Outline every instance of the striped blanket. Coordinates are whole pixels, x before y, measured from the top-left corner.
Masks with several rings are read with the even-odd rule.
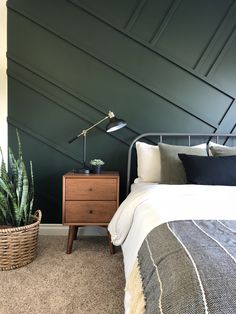
[[[197,220],[193,221],[188,220],[186,221],[178,221],[162,224],[151,231],[144,241],[139,251],[136,267],[134,268],[126,289],[130,289],[131,282],[136,282],[136,291],[138,286],[137,283],[139,280],[141,294],[136,293],[136,301],[134,295],[132,313],[194,314],[209,313],[216,314],[220,313],[231,314],[236,313],[236,221]]]

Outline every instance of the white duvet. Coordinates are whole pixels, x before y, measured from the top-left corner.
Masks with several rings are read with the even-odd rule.
[[[236,187],[232,186],[217,186],[195,185],[168,185],[140,184],[132,191],[119,207],[108,227],[114,245],[121,245],[124,256],[125,274],[127,279],[137,256],[138,251],[144,239],[151,230],[162,223],[176,220],[207,219],[236,220]]]

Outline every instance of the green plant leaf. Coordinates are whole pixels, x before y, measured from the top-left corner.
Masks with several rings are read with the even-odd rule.
[[[8,195],[8,196],[12,197],[11,189],[9,185],[5,182],[4,182],[2,178],[0,178],[0,186],[4,192],[5,191]]]
[[[23,180],[22,193],[20,203],[20,209],[19,211],[24,223],[26,223],[26,219],[28,222],[28,217],[27,213],[28,209],[28,202],[29,196],[28,198],[29,192],[29,182],[25,166],[22,160],[22,164],[23,176]]]
[[[0,191],[0,225],[5,225],[7,220],[7,216],[8,206],[6,195],[4,194]]]
[[[9,211],[9,198],[7,198],[5,193],[1,191],[0,192],[0,225],[14,225],[14,217],[12,215],[11,211]]]
[[[30,223],[31,216],[33,207],[34,199],[34,179],[33,170],[32,161],[30,161],[30,175],[29,192],[29,210],[28,219],[28,223]]]
[[[18,159],[22,159],[23,160],[22,146],[21,143],[19,133],[17,129],[16,130],[17,139],[18,147]]]
[[[4,161],[3,154],[1,148],[0,149],[2,161],[1,164],[1,168],[0,172],[1,170],[0,177],[5,182],[9,182],[9,179],[6,168],[6,165]]]

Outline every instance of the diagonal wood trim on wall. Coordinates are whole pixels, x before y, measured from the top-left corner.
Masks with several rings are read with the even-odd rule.
[[[109,25],[107,26],[111,27],[118,32],[122,33],[123,35],[136,42],[159,55],[163,58],[172,63],[176,66],[188,72],[193,76],[198,78],[198,79],[202,80],[211,85],[211,81],[210,81],[204,76],[200,74],[198,74],[192,69],[187,67],[183,64],[179,63],[178,61],[173,58],[169,58],[167,55],[163,55],[163,54],[158,48],[154,48],[146,42],[144,41],[140,38],[131,33],[127,32],[122,28],[113,23],[108,19],[105,17],[100,15],[92,9],[87,6],[87,1],[85,4],[83,1],[77,0],[65,0],[76,6],[90,15],[99,20],[103,23]],[[229,15],[226,15],[226,19],[229,18],[233,23],[231,24],[235,25],[235,4],[233,0],[232,1],[232,8],[229,9],[230,13]],[[213,84],[212,85],[216,88],[218,87]],[[178,0],[176,0],[178,5],[179,4]],[[232,25],[229,26],[232,28]],[[158,2],[156,2],[157,4],[158,6]],[[170,19],[168,19],[169,23]],[[178,7],[177,4],[176,7]],[[213,51],[210,52],[213,53]]]
[[[157,28],[154,34],[149,42],[150,44],[154,46],[157,44],[158,40],[159,39],[161,35],[164,31],[167,26],[173,15],[176,11],[182,0],[174,0],[171,4],[171,5],[163,19],[160,26]]]
[[[105,125],[100,125],[88,135],[87,160],[97,157],[105,160],[107,170],[119,170],[121,177],[121,201],[125,194],[125,180],[127,147],[135,136],[144,132],[194,132],[198,133],[221,132],[234,132],[236,125],[236,89],[236,34],[236,2],[232,0],[209,0],[205,1],[185,0],[120,0],[119,2],[107,0],[100,1],[90,0],[8,0],[8,72],[9,94],[8,116],[9,128],[9,144],[15,148],[15,127],[20,129],[27,159],[32,159],[36,169],[38,197],[36,205],[40,208],[45,208],[44,223],[61,223],[61,178],[64,173],[79,166],[82,156],[82,140],[68,145],[68,139],[99,120],[110,110],[114,111],[118,116],[126,120],[128,127],[108,136],[105,132]]]
[[[232,0],[232,3],[222,20],[214,34],[213,34],[211,39],[207,45],[205,49],[195,64],[194,68],[198,73],[202,73],[203,75],[207,76],[211,69],[214,65],[221,53],[223,48],[227,43],[235,29],[236,2]]]
[[[207,77],[212,78],[214,77],[214,73],[221,62],[222,63],[226,53],[230,49],[232,44],[235,43],[236,35],[236,26],[235,26],[232,31],[226,39],[225,43],[221,50],[219,52],[217,57],[215,61],[208,70],[206,74]]]
[[[132,28],[135,22],[138,18],[141,13],[143,8],[145,5],[147,1],[148,0],[140,0],[136,7],[135,8],[131,16],[130,16],[128,21],[125,27],[126,31],[130,31]]]
[[[92,125],[96,121],[93,121],[84,115],[81,110],[82,104],[87,110],[89,106],[95,113],[90,112],[89,115],[94,116],[94,120],[99,120],[105,116],[108,112],[102,112],[97,104],[93,103],[88,99],[87,99],[81,95],[76,94],[58,84],[54,81],[50,80],[50,78],[44,75],[31,67],[27,67],[24,63],[24,65],[14,59],[14,57],[8,55],[8,60],[16,63],[14,68],[16,71],[16,64],[21,67],[17,69],[19,74],[11,70],[11,66],[9,64],[8,73],[8,77],[14,78],[14,79],[40,94],[45,97],[49,100],[54,102],[59,106],[73,114],[79,118],[83,119],[87,123]],[[80,108],[74,107],[68,103],[63,102],[60,98],[51,95],[46,91],[43,90],[41,86],[40,88],[32,84],[32,74],[39,79],[46,81],[46,85],[52,85],[63,92],[67,94],[67,101],[69,97],[73,97],[75,100],[80,102]],[[31,80],[26,80],[22,77],[23,71],[22,67],[29,72],[30,72],[31,76]],[[127,126],[126,129],[130,131],[132,136],[136,136],[140,134],[136,131]],[[125,144],[129,146],[129,143],[119,138],[114,134],[110,133],[109,135],[115,138]],[[102,130],[101,126],[97,126],[97,128]],[[57,95],[59,92],[57,89]]]
[[[174,92],[170,93],[166,88],[160,86],[167,83],[167,82],[172,80],[172,76],[176,76],[176,69],[169,66],[171,64],[167,64],[166,66],[170,72],[165,78],[165,81],[163,75],[161,85],[158,83],[158,88],[151,82],[145,81],[141,78],[139,73],[133,74],[134,69],[128,72],[126,71],[118,65],[118,66],[114,63],[112,63],[103,57],[100,56],[90,49],[89,52],[87,47],[85,48],[69,41],[63,37],[58,35],[53,29],[48,30],[58,37],[59,37],[75,47],[80,49],[88,55],[108,66],[122,75],[133,81],[137,84],[153,93],[167,101],[171,104],[183,110],[211,126],[215,127],[215,123],[210,121],[206,121],[203,117],[203,115],[196,106],[190,104],[190,100],[188,96],[187,99],[181,99],[178,94],[181,90],[185,88],[180,79],[178,83],[178,87],[175,91],[177,94],[177,99],[175,96],[173,97]],[[202,95],[202,99],[203,105],[207,100],[208,106],[214,102],[214,108],[218,102],[218,106],[222,107],[223,103],[227,110],[227,108],[231,100],[227,100],[225,93],[220,92],[214,87],[207,84],[205,85],[200,81],[191,81],[191,84],[202,86],[201,89],[207,88],[209,93],[208,99],[204,99],[204,92]],[[182,78],[183,81],[188,81],[192,80],[191,76],[185,76],[185,73],[180,70],[178,74],[183,77]],[[210,100],[210,97],[214,97]],[[40,27],[43,25],[39,25]],[[35,21],[32,22],[36,23]],[[180,91],[177,90],[180,89]],[[209,95],[212,94],[212,96]]]
[[[44,97],[48,101],[52,102],[63,109],[63,111],[68,112],[76,117],[76,118],[81,119],[86,122],[88,126],[94,124],[95,121],[88,120],[87,116],[86,118],[82,113],[80,113],[71,106],[68,104],[61,102],[60,99],[57,99],[43,90],[36,87],[29,82],[25,81],[22,77],[20,77],[12,72],[11,74],[8,74],[8,77],[13,79],[15,80],[22,85],[23,85]],[[116,140],[127,146],[129,146],[128,142],[116,136],[116,133],[108,133],[108,135],[112,137]],[[105,132],[101,126],[97,126],[97,127],[100,131]],[[135,134],[133,131],[132,135],[135,136],[139,135],[139,134],[135,132]],[[13,125],[19,128],[20,125],[16,126],[16,125],[17,124]],[[53,143],[49,146],[53,147]],[[96,119],[98,120],[102,119],[101,118],[100,116],[100,118]],[[103,117],[107,114],[105,114],[102,117]],[[63,151],[63,149],[60,150]],[[73,159],[76,160],[76,158]]]

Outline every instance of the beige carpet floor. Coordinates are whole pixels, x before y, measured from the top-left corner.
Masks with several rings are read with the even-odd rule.
[[[42,314],[82,314],[86,313],[99,314],[119,314],[124,313],[123,305],[124,289],[124,276],[122,254],[120,250],[115,255],[110,255],[106,237],[82,237],[78,240],[74,241],[73,252],[69,255],[65,253],[67,238],[62,236],[39,236],[38,254],[35,260],[26,266],[14,270],[6,271],[0,271],[0,314]]]

